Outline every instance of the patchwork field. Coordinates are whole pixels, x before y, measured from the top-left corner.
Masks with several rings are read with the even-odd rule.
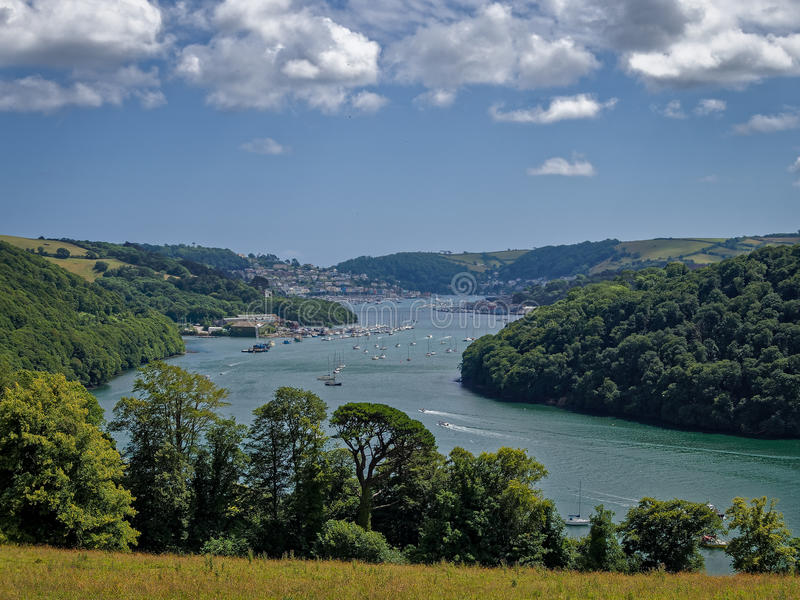
[[[714,263],[767,246],[791,245],[800,243],[800,236],[772,237],[755,237],[727,240],[723,238],[664,238],[621,242],[616,248],[623,252],[623,256],[611,258],[591,267],[590,273],[595,274],[611,270],[617,270],[634,267],[639,263],[655,262],[659,263],[676,261],[690,262],[699,265],[704,265]]]
[[[669,575],[661,573],[631,576],[603,573],[552,572],[538,569],[509,567],[492,569],[439,564],[432,566],[385,565],[322,561],[243,559],[200,556],[129,554],[60,550],[43,547],[0,546],[0,600],[45,599],[156,599],[179,598],[204,599],[323,599],[330,600],[371,599],[457,600],[466,599],[554,599],[655,600],[659,599],[714,600],[790,599],[800,597],[800,578],[772,576],[712,576],[693,574]]]

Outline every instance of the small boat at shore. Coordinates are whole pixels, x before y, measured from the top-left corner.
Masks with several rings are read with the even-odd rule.
[[[714,549],[722,549],[727,547],[728,542],[722,539],[715,535],[703,535],[700,542],[700,546],[705,548]]]
[[[578,509],[577,513],[568,515],[568,517],[565,522],[567,526],[587,526],[591,524],[590,519],[581,516],[582,485],[582,482],[579,482]]]

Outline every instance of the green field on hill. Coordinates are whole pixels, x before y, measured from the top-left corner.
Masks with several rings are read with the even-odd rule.
[[[94,269],[97,259],[74,258],[61,259],[50,257],[43,257],[53,264],[81,277],[89,282],[93,281],[103,275]],[[109,269],[117,269],[127,264],[116,259],[106,258],[102,258],[102,262],[108,263]]]
[[[14,246],[27,250],[36,250],[40,247],[44,248],[44,252],[48,254],[55,254],[58,248],[64,248],[68,250],[72,256],[76,257],[81,256],[86,256],[87,250],[73,244],[56,240],[27,238],[8,235],[0,235],[0,241],[4,241]]]
[[[619,254],[591,267],[589,274],[595,274],[611,270],[619,270],[627,268],[635,268],[638,264],[652,262],[656,263],[681,262],[703,265],[717,263],[725,259],[751,252],[761,247],[800,244],[800,236],[770,237],[754,236],[746,238],[660,238],[648,240],[624,241],[616,246]]]
[[[469,270],[477,272],[483,272],[489,270],[495,270],[507,264],[511,264],[521,256],[529,251],[525,249],[512,250],[478,253],[466,253],[443,255],[446,259],[460,264]]]
[[[698,574],[669,575],[660,572],[644,575],[562,572],[520,567],[495,568],[463,567],[446,564],[429,566],[409,565],[373,565],[355,562],[247,559],[200,556],[125,554],[0,545],[0,599],[9,600],[92,598],[96,599],[156,599],[179,598],[204,599],[315,599],[338,600],[363,599],[434,600],[491,599],[658,600],[729,600],[788,599],[800,597],[800,578],[793,576],[713,576]]]

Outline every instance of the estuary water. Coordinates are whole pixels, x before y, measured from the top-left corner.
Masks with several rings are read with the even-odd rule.
[[[187,353],[169,361],[191,371],[201,373],[229,391],[227,414],[249,425],[253,409],[268,401],[278,386],[296,386],[316,392],[327,404],[330,412],[349,401],[381,402],[396,407],[421,422],[434,433],[441,453],[459,445],[475,453],[507,446],[527,449],[550,473],[539,485],[545,496],[554,500],[562,516],[578,511],[580,481],[582,489],[581,512],[587,516],[598,503],[616,512],[617,521],[644,495],[664,499],[677,497],[727,508],[732,497],[776,496],[790,530],[800,536],[800,440],[766,441],[661,428],[608,417],[587,416],[548,406],[498,402],[463,388],[457,380],[461,352],[469,342],[464,339],[496,332],[505,325],[505,317],[437,312],[409,300],[399,302],[354,306],[362,325],[386,324],[395,326],[415,321],[415,328],[390,335],[324,340],[317,338],[283,344],[280,338],[269,353],[245,354],[240,351],[254,342],[251,338],[185,338]],[[131,370],[93,391],[110,420],[114,404],[123,396],[131,394],[136,372]],[[705,551],[707,572],[728,573],[730,563],[722,551]],[[346,365],[337,379],[342,387],[326,386],[315,378],[341,362]],[[570,528],[570,533],[584,535],[589,528]],[[371,360],[382,352],[386,359]]]

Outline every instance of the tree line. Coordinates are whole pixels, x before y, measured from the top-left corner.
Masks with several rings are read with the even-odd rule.
[[[766,248],[691,272],[681,263],[624,274],[612,281],[572,290],[565,299],[537,310],[494,335],[484,336],[464,350],[461,372],[464,382],[497,397],[518,401],[550,403],[581,411],[670,424],[682,427],[763,437],[800,437],[800,245],[790,247]]]
[[[223,415],[227,393],[206,378],[160,361],[142,367],[132,396],[119,400],[108,428],[127,440],[121,455],[103,428],[102,408],[84,387],[58,374],[0,369],[0,541],[123,550],[136,546],[145,551],[354,559],[375,562],[448,562],[491,566],[513,564],[569,569],[639,572],[660,568],[673,572],[701,569],[700,538],[725,529],[718,513],[707,505],[684,500],[643,498],[618,526],[603,505],[596,507],[588,535],[576,541],[566,536],[564,522],[536,485],[547,473],[546,468],[520,449],[504,448],[475,455],[460,447],[443,456],[437,452],[433,435],[420,422],[387,405],[355,402],[339,406],[328,419],[326,404],[311,391],[280,387],[269,401],[256,409],[249,428]],[[726,515],[735,534],[727,548],[735,569],[745,572],[796,572],[800,555],[800,540],[792,538],[773,502],[735,498]]]

